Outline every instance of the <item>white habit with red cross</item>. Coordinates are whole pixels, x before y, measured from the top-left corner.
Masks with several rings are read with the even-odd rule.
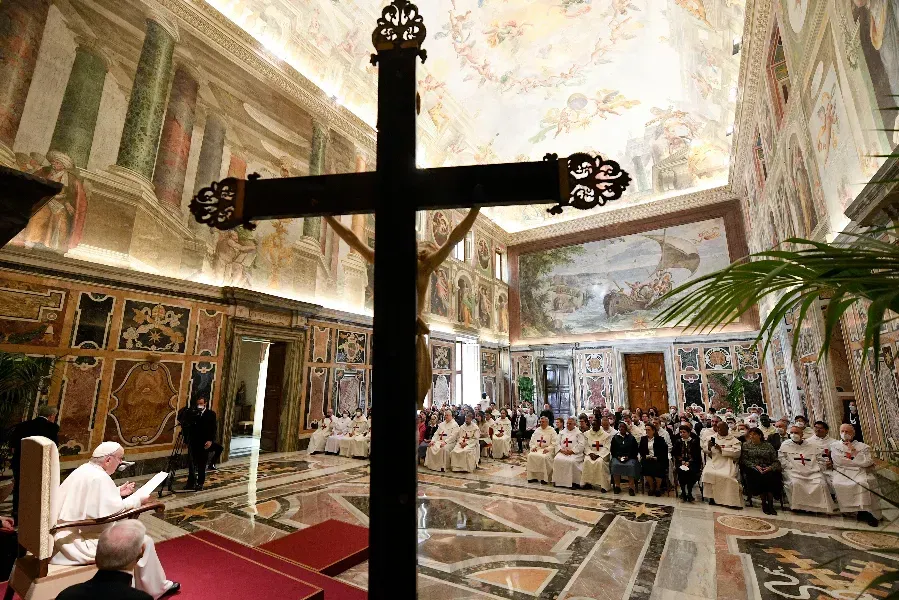
[[[743,503],[740,484],[738,478],[738,463],[741,452],[741,443],[734,435],[723,437],[716,435],[709,436],[709,441],[714,438],[717,446],[710,451],[708,447],[708,441],[702,445],[702,449],[706,456],[706,463],[702,474],[703,490],[704,496],[714,500],[717,504],[734,507],[742,507]]]
[[[557,435],[552,427],[548,426],[544,428],[539,427],[534,431],[529,445],[530,449],[527,460],[526,475],[527,480],[537,479],[543,482],[551,482],[553,463],[556,451]]]
[[[340,452],[340,456],[353,457],[353,441],[356,440],[364,444],[366,434],[369,428],[369,423],[365,416],[360,414],[353,418],[350,425],[348,435],[341,439],[339,443]]]
[[[868,444],[856,441],[845,442],[838,440],[833,440],[829,447],[833,468],[824,471],[835,493],[840,512],[845,513],[864,511],[870,512],[879,520],[882,515],[879,499],[874,492],[879,493],[879,486],[873,471],[874,462]]]
[[[576,427],[570,430],[566,428],[559,433],[557,452],[554,460],[552,477],[555,486],[570,487],[574,484],[579,484],[584,460],[584,434]],[[566,454],[564,450],[571,450],[574,454]]]
[[[473,422],[469,424],[464,424],[459,427],[457,443],[451,452],[451,467],[453,471],[472,472],[476,469],[478,463],[480,452],[480,446],[478,441],[480,432],[479,426]]]
[[[511,455],[511,448],[512,426],[511,422],[506,416],[495,421],[493,425],[492,448],[492,457],[495,459],[505,458]]]
[[[581,481],[581,485],[589,484],[592,486],[607,490],[611,489],[610,456],[611,439],[612,435],[601,428],[596,432],[592,428],[587,430],[584,435],[585,454]],[[592,459],[591,455],[597,456],[596,460]]]
[[[425,466],[432,470],[439,471],[444,470],[449,471],[451,466],[451,458],[450,454],[454,447],[459,436],[459,425],[452,419],[448,422],[444,421],[438,427],[432,438],[432,442],[426,453],[425,462]]]
[[[805,441],[798,444],[790,440],[783,442],[779,450],[779,459],[783,472],[784,484],[791,510],[830,513],[834,508],[824,471],[825,466],[821,458],[821,446]]]

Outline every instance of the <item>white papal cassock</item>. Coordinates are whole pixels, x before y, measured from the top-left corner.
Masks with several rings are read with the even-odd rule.
[[[366,420],[366,425],[364,434],[353,436],[351,444],[351,456],[359,458],[367,458],[370,453],[371,427],[371,420],[370,418]]]
[[[833,441],[830,445],[830,450],[833,469],[826,471],[826,475],[831,482],[841,513],[864,511],[870,512],[877,520],[882,517],[879,498],[873,493],[879,490],[876,479],[870,469],[874,464],[868,444],[856,441],[847,442]]]
[[[432,442],[426,453],[425,462],[425,466],[434,471],[449,470],[451,466],[451,459],[450,455],[457,441],[459,432],[459,426],[453,419],[448,422],[444,421],[439,425],[437,430],[432,437]]]
[[[315,452],[321,452],[325,451],[327,440],[333,431],[334,421],[334,417],[329,417],[327,416],[319,422],[319,428],[311,435],[308,451],[311,454]]]
[[[742,507],[742,499],[740,485],[738,479],[738,469],[737,465],[741,452],[741,443],[736,437],[729,435],[723,438],[715,435],[716,444],[722,449],[714,448],[709,452],[707,442],[701,447],[706,457],[706,463],[702,473],[703,495],[712,499],[717,504],[735,507]]]
[[[340,443],[346,436],[349,431],[351,420],[347,417],[341,417],[334,420],[331,434],[326,441],[325,451],[329,453],[338,454],[340,449]]]
[[[580,482],[584,459],[584,435],[577,428],[570,430],[566,428],[559,432],[557,450],[553,464],[552,480],[555,486],[571,487]],[[574,453],[569,455],[562,452],[567,449]]]
[[[609,464],[610,456],[611,434],[601,429],[594,431],[591,427],[584,435],[584,455],[584,459],[581,485],[589,484],[607,490],[611,488],[611,477]],[[591,459],[590,454],[599,456],[596,460]]]
[[[555,430],[551,427],[542,428],[538,427],[534,432],[530,441],[530,451],[527,458],[526,477],[528,481],[535,479],[545,482],[551,481],[557,437]]]
[[[127,498],[122,498],[118,487],[100,465],[89,462],[74,470],[58,488],[57,499],[59,510],[57,524],[107,517],[140,506],[141,499],[133,495]],[[114,524],[58,530],[54,535],[55,551],[50,563],[61,565],[81,565],[94,562],[99,538],[104,529]],[[135,586],[156,598],[160,597],[172,584],[166,579],[164,571],[156,553],[154,543],[148,535],[144,537],[145,548],[143,556],[138,562],[134,572]]]
[[[472,472],[476,469],[480,454],[479,450],[480,446],[478,441],[480,431],[479,426],[475,423],[465,424],[459,427],[457,442],[450,454],[451,458],[451,466],[453,471],[457,471]]]
[[[810,444],[806,441],[800,444],[788,440],[783,442],[779,450],[779,459],[782,467],[787,498],[792,510],[800,510],[829,513],[833,510],[833,506],[824,472],[824,467],[821,457],[821,449],[819,445]]]
[[[360,415],[353,418],[348,434],[341,439],[339,443],[339,455],[347,457],[353,457],[353,441],[357,440],[364,443],[365,435],[368,430],[368,420],[363,416]]]
[[[511,455],[511,443],[512,425],[510,420],[506,417],[496,420],[493,424],[492,453],[493,459],[499,459],[507,457]]]

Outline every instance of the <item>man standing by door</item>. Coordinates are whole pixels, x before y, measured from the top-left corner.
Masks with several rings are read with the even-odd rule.
[[[207,398],[199,397],[196,402],[197,417],[190,429],[189,441],[190,459],[196,475],[195,490],[202,491],[205,482],[205,478],[210,449],[215,445],[216,427],[216,413],[207,407]],[[189,483],[194,479],[189,475]]]

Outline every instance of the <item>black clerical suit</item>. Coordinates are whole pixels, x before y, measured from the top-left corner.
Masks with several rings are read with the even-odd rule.
[[[19,423],[14,427],[10,435],[9,444],[13,451],[11,466],[14,478],[12,497],[13,497],[12,517],[17,523],[20,466],[21,452],[21,441],[26,438],[34,436],[41,436],[49,439],[56,444],[58,444],[59,425],[50,421],[43,416]]]
[[[209,453],[215,443],[216,431],[216,412],[206,408],[190,428],[189,437],[189,449],[191,457],[188,479],[188,487],[195,481],[197,489],[202,489],[204,484]],[[206,442],[212,442],[210,448],[205,447]]]
[[[132,574],[127,572],[107,570],[99,570],[91,579],[85,582],[68,587],[57,596],[57,600],[96,600],[100,599],[119,600],[152,600],[152,595],[132,587]]]
[[[523,444],[527,435],[527,420],[524,413],[518,413],[513,424],[514,432],[518,442],[519,453],[522,453]],[[529,437],[528,442],[529,444]]]
[[[540,418],[547,417],[550,426],[553,426],[554,422],[554,414],[552,409],[546,409],[540,412]]]

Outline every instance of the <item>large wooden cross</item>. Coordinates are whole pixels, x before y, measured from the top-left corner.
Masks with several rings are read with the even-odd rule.
[[[417,534],[416,507],[416,319],[416,286],[417,266],[416,211],[465,207],[556,203],[548,212],[559,215],[564,207],[588,209],[619,198],[631,179],[616,162],[582,153],[563,158],[548,154],[543,161],[428,169],[416,169],[417,59],[427,59],[421,46],[427,32],[417,7],[407,0],[395,0],[383,10],[371,37],[376,51],[371,62],[379,67],[377,171],[371,172],[263,180],[252,174],[245,180],[229,178],[201,190],[190,204],[197,221],[224,230],[241,225],[252,228],[252,221],[374,212],[377,249],[375,259],[373,365],[379,376],[373,379],[372,395],[382,401],[383,436],[374,436],[371,461],[369,597],[374,598],[416,598]]]

